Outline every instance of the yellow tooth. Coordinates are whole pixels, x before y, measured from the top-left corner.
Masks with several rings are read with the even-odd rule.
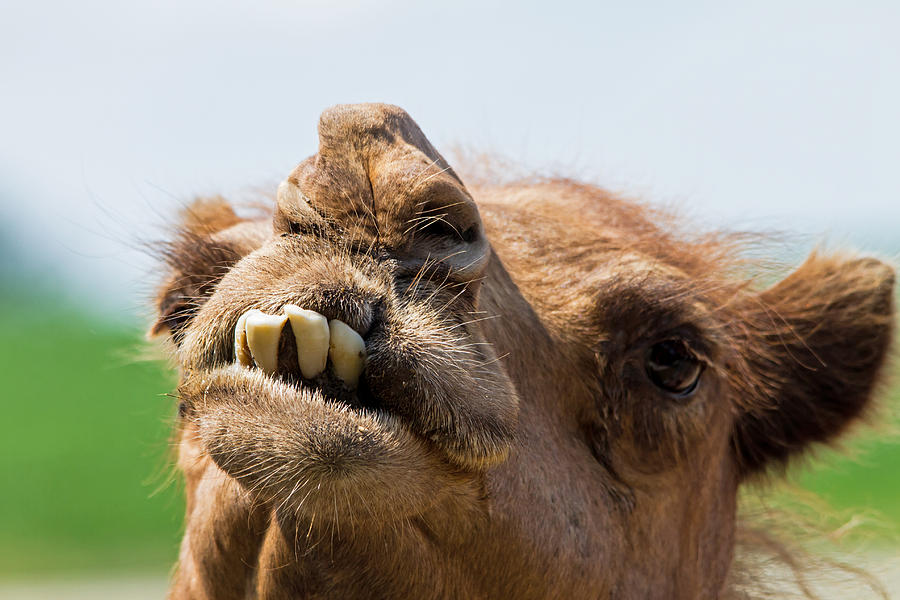
[[[283,326],[287,321],[287,315],[270,315],[257,311],[248,314],[245,325],[248,345],[256,365],[265,372],[270,374],[275,372],[277,368],[278,346]]]
[[[341,321],[334,319],[329,322],[330,334],[329,356],[332,362],[334,373],[348,385],[351,389],[356,387],[360,375],[363,369],[365,358],[365,345],[363,340],[356,331]]]
[[[297,349],[298,364],[304,378],[313,378],[325,371],[329,349],[330,334],[328,321],[324,316],[314,311],[302,309],[294,305],[284,305],[284,311],[290,321],[295,338]]]
[[[245,326],[247,317],[252,313],[260,311],[252,309],[240,315],[235,328],[234,339],[234,346],[235,360],[240,364],[247,367],[253,367],[253,361],[249,347],[247,343],[247,335]]]

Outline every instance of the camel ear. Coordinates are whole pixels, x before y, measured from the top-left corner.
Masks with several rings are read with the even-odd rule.
[[[894,322],[894,270],[876,259],[820,255],[814,252],[800,268],[772,288],[760,294],[749,313],[747,371],[743,407],[733,435],[734,449],[745,474],[772,464],[782,464],[790,457],[815,442],[826,442],[835,438],[869,406],[887,358]]]
[[[198,236],[211,235],[235,225],[241,221],[230,204],[223,198],[219,196],[197,198],[188,206],[181,211],[181,227],[182,231],[190,232]]]
[[[163,244],[159,254],[169,273],[158,289],[155,301],[157,316],[147,335],[151,338],[168,334],[178,343],[183,329],[212,292],[220,279],[238,260],[261,244],[271,227],[242,219],[236,215],[231,206],[221,197],[197,199],[181,213],[181,221],[171,242]]]

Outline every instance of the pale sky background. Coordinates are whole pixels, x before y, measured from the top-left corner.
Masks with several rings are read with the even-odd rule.
[[[320,110],[335,103],[384,100],[407,108],[439,150],[460,143],[500,153],[530,167],[581,176],[648,200],[679,205],[713,225],[798,231],[808,246],[821,238],[888,253],[900,250],[900,2],[547,2],[537,3],[365,1],[237,1],[0,0],[0,230],[8,264],[26,261],[77,299],[105,298],[98,306],[120,316],[138,308],[155,275],[150,261],[129,242],[159,236],[161,224],[195,194],[222,193],[244,199],[255,186],[273,186],[316,147],[315,127]]]

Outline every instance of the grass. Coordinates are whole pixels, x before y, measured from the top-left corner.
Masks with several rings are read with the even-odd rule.
[[[175,380],[162,364],[138,360],[143,332],[107,325],[100,319],[45,303],[24,303],[0,298],[0,327],[4,426],[0,445],[0,578],[106,571],[164,573],[176,559],[183,503],[176,483],[170,482],[168,438],[174,410],[173,401],[162,394],[173,389]],[[800,485],[823,496],[838,510],[861,509],[878,512],[894,528],[900,526],[900,481],[900,445],[879,441],[867,441],[854,461],[827,454],[816,463],[820,468],[796,472]]]

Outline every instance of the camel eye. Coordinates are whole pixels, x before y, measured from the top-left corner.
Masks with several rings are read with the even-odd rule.
[[[686,397],[694,392],[699,381],[704,365],[694,354],[685,342],[680,339],[670,339],[655,344],[649,349],[646,359],[646,371],[649,378],[657,387],[680,397]]]

